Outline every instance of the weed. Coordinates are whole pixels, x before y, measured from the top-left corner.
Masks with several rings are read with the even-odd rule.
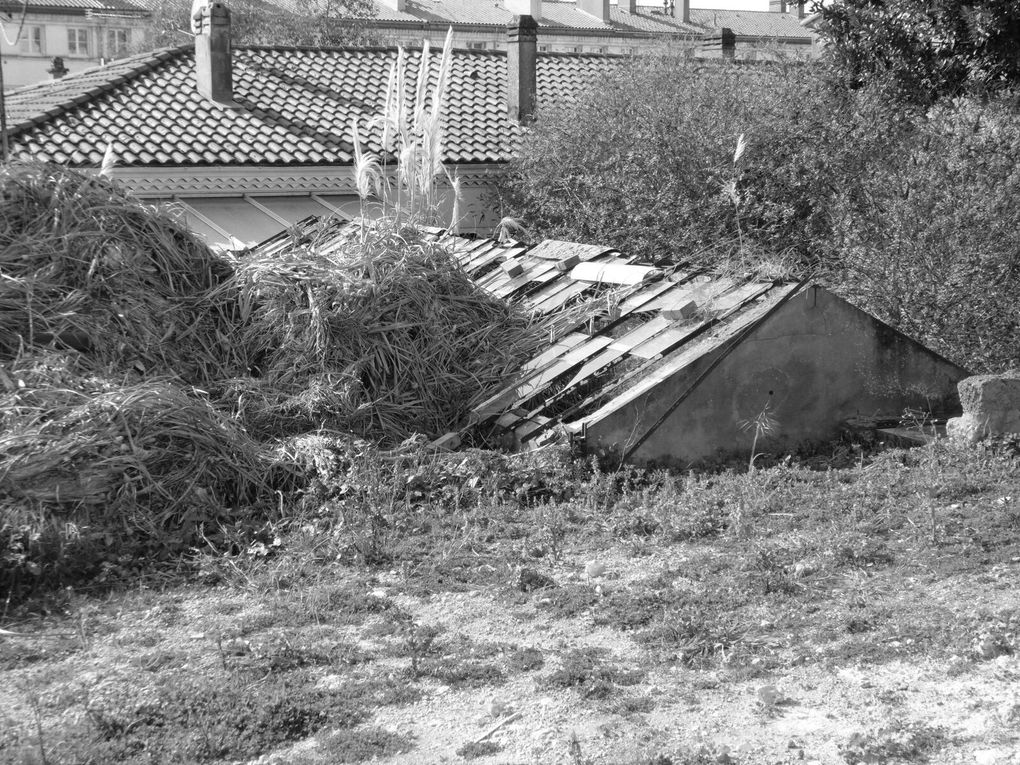
[[[517,648],[509,654],[507,661],[509,669],[516,672],[526,672],[539,669],[544,666],[545,660],[542,652],[539,648]]]
[[[618,686],[628,686],[643,682],[646,673],[640,670],[626,670],[608,661],[604,650],[593,648],[580,648],[571,650],[561,657],[561,666],[546,678],[545,683],[550,687],[576,688],[584,698],[604,699],[613,694]]]
[[[412,751],[413,743],[411,739],[377,727],[362,727],[353,729],[340,729],[320,736],[318,740],[318,749],[329,758],[329,762],[357,762],[374,761],[381,758]]]
[[[476,759],[498,753],[503,750],[503,746],[497,742],[489,741],[481,741],[479,742],[470,742],[466,743],[456,750],[456,755],[464,759],[469,760]]]
[[[599,602],[600,596],[591,585],[578,583],[571,583],[544,593],[537,603],[539,608],[549,612],[555,618],[566,619],[574,617],[591,609]]]
[[[874,732],[858,732],[853,734],[848,741],[840,746],[840,752],[845,761],[854,765],[861,762],[872,763],[885,763],[893,761],[926,761],[928,756],[939,750],[947,742],[947,735],[942,728],[930,726],[924,723],[908,723],[886,727]]]

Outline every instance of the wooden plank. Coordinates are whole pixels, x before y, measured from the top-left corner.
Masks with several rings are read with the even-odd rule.
[[[607,253],[617,252],[614,248],[598,245],[590,245],[573,242],[567,242],[559,240],[546,240],[533,247],[530,254],[535,257],[553,261],[563,260],[575,254],[583,262],[596,258]]]
[[[543,314],[552,312],[561,308],[573,298],[578,296],[585,292],[591,285],[586,283],[564,280],[565,286],[553,294],[537,303],[532,303],[533,310]]]
[[[588,335],[581,333],[570,333],[530,360],[521,367],[522,372],[537,370],[578,345],[590,339]]]
[[[674,291],[680,291],[684,288],[667,280],[665,280],[641,286],[621,304],[621,309],[629,313],[633,311],[644,312],[649,310],[646,306],[653,300],[661,295],[670,294]]]
[[[527,247],[516,247],[508,248],[495,243],[492,247],[481,249],[472,253],[469,260],[463,266],[467,272],[475,271],[496,260],[510,259],[518,257],[527,251]]]
[[[570,277],[575,280],[603,284],[636,285],[662,277],[663,272],[653,266],[628,265],[624,263],[614,262],[605,263],[599,262],[592,262],[578,264],[570,273]]]
[[[705,320],[671,327],[655,337],[635,347],[631,351],[632,355],[649,360],[674,349],[698,332],[704,326]]]

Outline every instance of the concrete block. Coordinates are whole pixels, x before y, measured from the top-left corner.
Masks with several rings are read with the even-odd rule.
[[[522,264],[518,261],[510,259],[503,262],[501,268],[511,277],[516,277],[523,273],[524,268]]]
[[[694,300],[685,302],[681,306],[665,309],[661,313],[662,317],[670,321],[686,320],[697,314],[698,310],[698,305]]]
[[[562,272],[566,272],[570,270],[580,263],[580,259],[578,255],[574,254],[557,262],[556,267],[557,271]]]
[[[989,436],[1013,433],[1020,433],[1020,371],[1015,370],[1001,375],[979,375],[966,378],[959,383],[958,387],[963,413],[961,417],[950,419],[947,424],[947,434],[953,438],[972,443]]]

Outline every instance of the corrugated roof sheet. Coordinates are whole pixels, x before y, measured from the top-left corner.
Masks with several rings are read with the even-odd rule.
[[[77,166],[97,166],[108,142],[113,142],[121,166],[348,165],[352,161],[351,121],[355,116],[364,123],[381,109],[390,66],[398,54],[394,48],[315,49],[254,47],[234,49],[234,98],[240,108],[230,109],[209,102],[196,91],[193,48],[162,50],[10,93],[7,99],[12,155],[42,159]],[[505,97],[506,61],[505,53],[461,50],[454,52],[446,112],[444,162],[458,164],[502,162],[510,157],[520,138],[520,126],[507,118]],[[620,58],[590,55],[540,54],[538,61],[538,99],[541,104],[553,104],[575,96],[601,74],[618,65]],[[420,51],[408,51],[411,88],[421,59]],[[433,77],[439,56],[432,56]],[[369,149],[380,150],[368,139]]]

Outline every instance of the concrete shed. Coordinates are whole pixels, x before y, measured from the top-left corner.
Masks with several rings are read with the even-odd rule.
[[[818,285],[678,269],[659,269],[609,247],[550,240],[535,245],[451,236],[437,229],[429,234],[446,242],[465,271],[479,286],[502,298],[523,302],[535,313],[548,344],[541,353],[526,362],[505,387],[475,407],[469,420],[440,441],[451,446],[469,429],[493,435],[525,449],[566,433],[590,451],[607,453],[637,464],[659,463],[683,466],[721,456],[750,453],[754,419],[764,413],[777,424],[762,448],[772,450],[833,438],[849,421],[896,421],[907,408],[943,418],[960,412],[956,384],[969,373]],[[344,238],[344,224],[306,223],[259,246],[267,254],[290,244],[296,236],[327,250]]]
[[[750,452],[755,417],[766,413],[776,425],[764,448],[773,450],[834,437],[850,421],[896,419],[908,408],[942,418],[959,412],[956,384],[969,373],[820,286],[810,283],[769,282],[695,271],[663,271],[637,262],[610,248],[547,240],[531,248],[487,240],[454,243],[462,264],[482,286],[503,297],[524,301],[551,323],[549,348],[522,368],[513,383],[475,409],[474,424],[490,424],[524,447],[565,429],[588,450],[614,454],[633,463],[687,465],[716,457]]]

